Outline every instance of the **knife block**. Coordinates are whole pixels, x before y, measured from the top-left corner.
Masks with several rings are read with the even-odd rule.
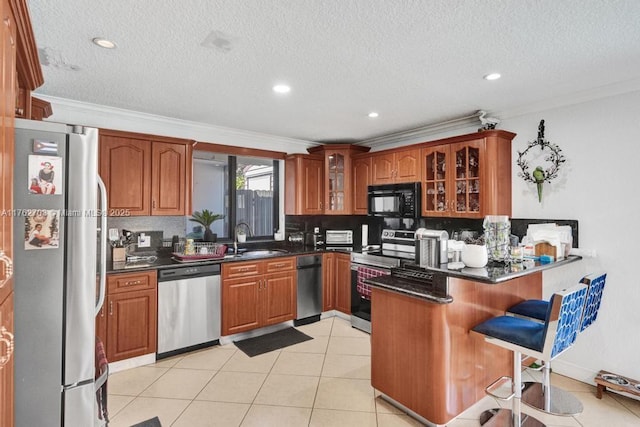
[[[122,247],[122,248],[117,247],[119,248],[112,248],[112,261],[115,262],[122,262],[126,261],[126,249]]]

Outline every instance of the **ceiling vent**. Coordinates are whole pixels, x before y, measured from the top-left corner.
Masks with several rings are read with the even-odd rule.
[[[220,31],[213,30],[204,40],[201,44],[204,47],[226,53],[232,50],[233,38],[230,36]]]

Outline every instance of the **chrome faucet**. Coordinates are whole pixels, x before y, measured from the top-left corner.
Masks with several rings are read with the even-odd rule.
[[[240,222],[235,226],[234,231],[234,255],[237,255],[237,239],[238,231],[241,226],[245,226],[247,229],[250,237],[254,236],[253,235],[252,230],[249,224],[245,222]]]

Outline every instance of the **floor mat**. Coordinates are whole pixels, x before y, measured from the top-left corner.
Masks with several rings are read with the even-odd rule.
[[[250,357],[252,357],[275,350],[313,339],[313,338],[303,333],[292,327],[257,337],[250,338],[233,343],[242,351]]]
[[[156,415],[156,417],[131,426],[132,427],[162,427],[158,417]]]

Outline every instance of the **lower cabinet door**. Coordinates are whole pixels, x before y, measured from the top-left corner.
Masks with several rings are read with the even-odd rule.
[[[335,265],[335,253],[325,253],[323,256],[322,266],[323,272],[323,311],[335,310],[335,286],[336,282]]]
[[[107,348],[107,360],[112,362],[156,352],[157,336],[157,290],[152,290],[125,292],[108,296],[107,305],[108,316],[107,327],[108,343]]]
[[[262,276],[250,276],[250,277],[234,279],[224,279],[222,286],[222,336],[230,335],[249,330],[254,329],[260,326],[260,321],[259,288],[262,282]]]
[[[264,276],[260,291],[263,310],[263,326],[280,323],[286,321],[295,319],[297,312],[297,292],[296,270],[287,272],[268,274]]]
[[[344,313],[349,314],[351,313],[351,267],[350,256],[346,254],[336,254],[336,282],[335,286],[336,292],[336,309]]]

